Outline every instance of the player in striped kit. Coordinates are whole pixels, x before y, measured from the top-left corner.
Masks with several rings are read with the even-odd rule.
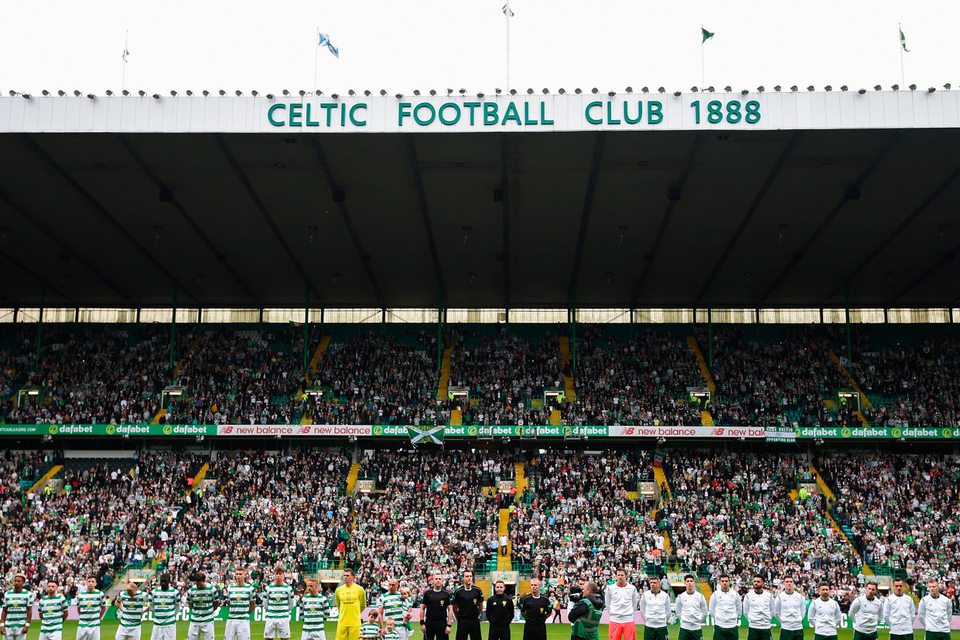
[[[127,589],[118,596],[116,600],[119,610],[118,617],[120,623],[115,636],[116,640],[124,640],[128,638],[132,640],[140,640],[142,619],[148,600],[146,594],[139,591],[137,582],[129,581],[127,585]]]
[[[61,640],[63,624],[67,617],[68,606],[66,600],[59,592],[59,585],[54,579],[47,582],[46,595],[38,602],[38,610],[41,621],[41,626],[39,640]]]
[[[301,618],[303,622],[301,640],[325,640],[325,621],[329,617],[331,606],[330,601],[319,592],[319,583],[317,579],[308,579],[307,584],[307,591],[300,600]]]
[[[411,605],[409,600],[403,598],[398,589],[400,584],[396,578],[391,578],[388,582],[388,592],[380,597],[380,616],[381,624],[385,629],[387,620],[393,620],[395,624],[395,633],[397,633],[401,640],[407,640],[408,634],[405,625],[410,619],[410,613]]]
[[[86,591],[77,595],[76,603],[79,619],[76,636],[76,640],[100,640],[100,627],[102,619],[107,610],[107,600],[105,594],[97,588],[97,578],[89,575],[86,581]]]
[[[253,611],[255,606],[255,591],[252,585],[246,584],[247,573],[245,568],[237,568],[234,572],[234,584],[227,588],[225,597],[228,608],[228,618],[226,624],[224,640],[250,640],[251,636],[250,623],[250,615]]]
[[[180,593],[176,588],[171,588],[172,576],[167,573],[160,576],[160,588],[154,588],[149,595],[149,603],[153,620],[153,626],[151,640],[176,640],[176,620],[180,605]]]
[[[266,587],[264,591],[264,638],[270,640],[277,638],[284,640],[290,640],[290,614],[295,604],[295,600],[293,587],[287,584],[285,580],[285,570],[279,566],[274,569],[274,582]]]
[[[0,634],[7,640],[25,640],[28,632],[32,615],[32,607],[34,600],[32,592],[24,588],[26,583],[26,575],[17,572],[13,580],[13,588],[5,592],[4,596],[2,612],[0,612]]]
[[[207,585],[205,573],[198,572],[191,576],[196,586],[189,588],[187,595],[187,604],[190,609],[190,620],[188,630],[188,640],[198,640],[202,636],[203,640],[215,640],[214,619],[216,613],[218,600],[217,592],[214,586]]]

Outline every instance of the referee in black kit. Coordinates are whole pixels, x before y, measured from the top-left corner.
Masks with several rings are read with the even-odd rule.
[[[494,594],[488,599],[486,608],[488,621],[490,622],[488,640],[511,640],[510,626],[514,617],[514,604],[512,598],[505,595],[505,583],[501,580],[497,580],[494,586]]]
[[[440,574],[433,574],[432,579],[433,586],[423,594],[420,607],[421,627],[425,640],[449,640],[449,634],[452,627],[452,600],[450,594],[442,588],[443,578]]]
[[[541,587],[539,579],[534,578],[530,580],[531,593],[524,596],[519,602],[520,612],[524,619],[523,640],[546,640],[546,619],[552,611],[549,599],[540,593]]]
[[[456,640],[464,640],[468,637],[472,640],[482,640],[480,629],[480,616],[483,608],[484,600],[483,592],[473,584],[473,573],[470,569],[463,573],[462,580],[463,586],[455,590],[452,599],[453,612],[457,621]]]

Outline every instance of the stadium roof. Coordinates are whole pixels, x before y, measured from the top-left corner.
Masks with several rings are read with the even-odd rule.
[[[390,126],[377,110],[397,109],[394,96],[368,98],[371,130],[290,128],[286,119],[293,97],[277,112],[283,127],[268,123],[266,98],[1,98],[0,106],[0,306],[37,307],[43,289],[46,306],[169,307],[176,287],[181,307],[303,307],[308,287],[313,307],[436,307],[469,308],[569,307],[632,307],[734,307],[741,308],[842,307],[847,286],[851,307],[950,307],[960,303],[960,139],[957,92],[835,93],[841,105],[862,98],[882,112],[836,122],[764,122],[765,127],[690,125],[692,93],[664,106],[668,127],[591,125],[568,121],[553,127],[417,128]],[[95,113],[70,122],[69,112],[111,102],[206,105],[206,115],[247,105],[242,127],[151,124],[98,122]],[[894,120],[881,111],[891,98],[913,104],[935,99],[944,116]],[[767,111],[775,109],[770,94],[701,94],[705,118],[707,100],[760,100]],[[24,109],[45,109],[54,120],[62,104],[65,123],[51,128],[41,115],[24,126]],[[555,109],[567,99],[578,108],[607,96],[549,96]],[[781,98],[817,100],[828,93],[800,93]],[[616,101],[653,100],[652,96],[616,96]],[[604,105],[592,113],[607,119]]]

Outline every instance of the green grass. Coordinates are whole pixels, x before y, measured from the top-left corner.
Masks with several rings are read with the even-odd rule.
[[[547,625],[548,640],[569,640],[571,627],[567,624],[554,623]],[[118,623],[114,621],[105,621],[101,628],[101,640],[112,640],[115,636]],[[76,631],[77,621],[66,621],[62,640],[74,640]],[[264,622],[251,622],[251,640],[262,640]],[[178,622],[177,640],[187,640],[188,622]],[[299,640],[301,632],[301,623],[293,620],[290,624],[292,640]],[[511,636],[513,640],[522,640],[523,624],[513,624]],[[142,626],[141,640],[149,640],[153,624],[145,621]],[[26,640],[37,640],[39,633],[39,621],[34,621]],[[328,640],[335,640],[336,624],[331,622],[326,624],[326,636]],[[852,629],[839,629],[838,640],[852,640],[853,633]],[[216,621],[215,632],[218,638],[222,638],[225,626],[225,621]],[[418,625],[414,624],[414,632],[409,640],[422,640],[423,636]],[[713,636],[713,628],[708,626],[703,629],[704,640],[711,640]],[[608,638],[607,625],[600,625],[599,639],[604,640]],[[678,637],[677,627],[670,627],[670,638],[674,640]],[[805,640],[813,640],[813,629],[805,629]],[[747,639],[747,629],[741,626],[739,638]],[[915,640],[923,640],[923,630],[915,631]],[[952,631],[952,640],[960,640],[960,631]],[[487,623],[482,623],[482,636],[487,637]],[[880,640],[887,640],[887,631],[881,629]],[[637,639],[642,640],[643,628],[638,626]],[[774,628],[774,640],[779,637],[779,630]],[[456,624],[449,638],[455,638]]]

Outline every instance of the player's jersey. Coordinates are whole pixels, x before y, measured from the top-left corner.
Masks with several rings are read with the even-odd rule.
[[[6,627],[9,629],[20,628],[27,624],[27,610],[34,605],[34,597],[31,591],[24,589],[18,593],[11,589],[4,594],[3,606],[7,609]]]
[[[377,624],[366,622],[361,625],[360,630],[360,637],[364,639],[370,639],[379,638],[381,630],[380,626]]]
[[[97,591],[81,593],[77,595],[76,604],[79,617],[78,627],[96,627],[100,625],[102,607],[106,606],[106,595],[102,592],[98,590]]]
[[[195,586],[190,588],[187,595],[187,603],[190,608],[190,622],[200,624],[210,622],[214,619],[217,607],[217,592],[215,587],[209,585],[201,588]]]
[[[303,624],[302,631],[323,631],[325,622],[330,613],[331,605],[330,600],[321,594],[313,596],[308,593],[301,598],[300,605]]]
[[[62,631],[63,625],[63,613],[67,611],[67,602],[64,596],[58,594],[55,596],[44,596],[39,602],[38,609],[42,616],[42,620],[40,632],[45,633],[58,632]]]
[[[226,595],[229,608],[228,620],[243,620],[248,621],[250,618],[250,605],[253,601],[255,597],[255,591],[253,586],[249,585],[240,586],[236,585],[228,586]]]
[[[121,626],[130,628],[141,627],[142,617],[148,601],[148,594],[138,591],[135,596],[131,596],[125,591],[118,596],[119,601],[122,605],[122,611],[118,611],[118,616]]]
[[[265,588],[264,595],[264,620],[289,620],[291,611],[295,603],[293,587],[287,584],[281,585],[270,584]]]
[[[381,605],[384,611],[385,618],[394,620],[398,625],[403,623],[403,619],[407,611],[410,611],[410,605],[408,600],[404,600],[399,593],[394,594],[386,593],[380,597]]]
[[[401,640],[400,634],[395,629],[392,631],[387,631],[384,635],[383,640]]]
[[[165,627],[175,624],[180,602],[180,594],[178,590],[173,588],[169,589],[155,588],[150,595],[150,603],[154,625]]]
[[[366,603],[365,591],[358,584],[354,584],[349,587],[345,584],[338,587],[335,593],[335,600],[338,606],[339,618],[339,626],[356,626],[361,624],[360,614]]]

